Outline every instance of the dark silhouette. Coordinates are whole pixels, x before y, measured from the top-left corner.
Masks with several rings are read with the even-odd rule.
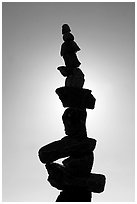
[[[85,79],[83,73],[79,67],[81,63],[79,61],[76,54],[80,49],[74,40],[74,37],[69,26],[65,23],[62,27],[63,40],[64,41],[61,47],[61,51],[60,53],[64,60],[66,66],[60,66],[57,68],[64,77],[66,77],[65,82],[65,86],[56,89],[57,94],[62,103],[63,107],[67,107],[62,117],[63,122],[65,129],[66,136],[59,140],[51,143],[40,148],[39,153],[39,158],[42,163],[44,163],[49,175],[48,180],[51,185],[61,191],[56,201],[57,202],[91,202],[92,193],[100,193],[104,191],[105,183],[106,179],[104,175],[91,173],[92,167],[93,167],[94,157],[93,151],[94,151],[96,144],[96,140],[92,138],[87,138],[86,124],[86,120],[87,114],[86,109],[94,109],[96,100],[89,89],[84,89],[83,87]],[[65,158],[61,164],[56,163],[55,161],[61,158]]]
[[[90,202],[91,200],[91,191],[87,190],[84,189],[86,188],[79,188],[81,187],[74,188],[70,187],[72,188],[65,190],[61,191],[61,192],[56,201],[57,202]]]
[[[86,108],[90,109],[94,109],[95,105],[96,98],[95,100],[94,96],[91,94],[91,90],[81,88],[69,87],[61,87],[56,89],[56,93],[57,93],[60,99],[61,100],[64,107],[68,107],[80,109],[86,109]]]
[[[76,156],[78,157],[87,154],[91,154],[94,149],[96,145],[96,140],[91,138],[75,138],[67,136],[66,136],[61,139],[62,140],[55,141],[51,143],[40,148],[39,153],[39,157],[41,162],[45,164],[46,163],[50,163],[61,158],[67,157],[70,156]]]
[[[87,114],[86,110],[77,109],[71,108],[67,108],[64,113],[62,117],[63,122],[65,127],[65,131],[66,135],[69,135],[67,136],[75,138],[79,139],[87,137],[86,126],[85,124],[86,120]]]

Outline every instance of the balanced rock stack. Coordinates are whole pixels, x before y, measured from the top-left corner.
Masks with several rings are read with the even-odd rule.
[[[56,89],[56,92],[63,105],[66,109],[62,117],[63,122],[65,129],[66,136],[59,140],[51,143],[43,147],[39,151],[39,157],[41,162],[44,163],[49,175],[48,180],[52,186],[62,191],[55,202],[91,202],[92,192],[97,193],[103,192],[106,180],[104,175],[100,174],[91,173],[92,165],[93,167],[94,156],[93,152],[95,148],[96,144],[96,140],[92,138],[87,138],[86,124],[86,120],[87,114],[86,109],[94,109],[96,99],[94,97],[91,93],[91,90],[85,89],[83,88],[84,82],[84,75],[80,68],[78,68],[81,64],[78,59],[76,54],[80,49],[74,40],[74,37],[71,32],[70,28],[66,23],[62,27],[62,31],[64,43],[62,44],[60,53],[64,60],[66,66],[61,66],[57,68],[64,77],[66,77],[65,86]],[[61,158],[65,158],[64,159],[61,165],[55,161]]]

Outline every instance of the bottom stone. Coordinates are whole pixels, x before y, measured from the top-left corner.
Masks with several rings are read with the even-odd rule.
[[[71,189],[64,190],[60,192],[60,194],[57,199],[56,202],[91,202],[91,194],[92,196],[91,192],[82,188],[74,188],[76,189],[71,188]]]

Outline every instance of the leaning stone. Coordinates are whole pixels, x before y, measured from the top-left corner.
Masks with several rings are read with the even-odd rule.
[[[91,90],[81,88],[80,90],[80,88],[68,87],[61,87],[56,89],[56,92],[60,99],[63,105],[63,107],[69,107],[85,109],[87,108],[90,109],[94,109],[95,105],[96,98],[95,100],[94,96],[91,94]]]
[[[71,68],[64,66],[60,66],[57,68],[64,77],[66,77],[73,74],[73,68],[69,67]]]
[[[43,163],[49,163],[58,160],[58,159],[70,156],[75,156],[73,157],[81,156],[86,154],[90,154],[95,148],[96,144],[96,140],[91,138],[80,139],[80,140],[69,138],[69,136],[66,136],[60,140],[53,142],[41,148],[40,149],[38,153],[40,161]]]
[[[66,66],[61,66],[57,68],[64,77],[68,76],[68,72],[67,71]]]
[[[84,80],[85,81],[83,72],[78,68],[74,68],[72,74],[67,77],[65,81],[65,86],[69,87],[82,88],[84,84]]]

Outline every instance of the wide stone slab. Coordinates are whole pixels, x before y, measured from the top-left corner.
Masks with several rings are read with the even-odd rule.
[[[104,191],[105,184],[106,180],[105,176],[101,174],[96,174],[90,173],[88,177],[78,177],[72,176],[68,173],[66,168],[62,165],[55,163],[51,163],[51,164],[46,166],[47,170],[49,174],[48,180],[52,186],[60,190],[63,190],[73,188],[79,188],[77,187],[83,188],[95,193],[100,193]]]
[[[80,88],[68,87],[61,87],[56,89],[56,92],[60,99],[63,105],[63,107],[71,107],[84,109],[88,108],[89,109],[94,109],[95,105],[96,98],[95,100],[94,96],[91,94],[91,90],[87,89]]]
[[[91,138],[79,139],[80,140],[69,138],[69,136],[66,136],[60,140],[53,142],[41,148],[40,149],[38,153],[40,161],[43,163],[49,163],[59,159],[62,158],[70,156],[82,156],[88,154],[90,154],[95,148],[96,144],[96,140]]]

